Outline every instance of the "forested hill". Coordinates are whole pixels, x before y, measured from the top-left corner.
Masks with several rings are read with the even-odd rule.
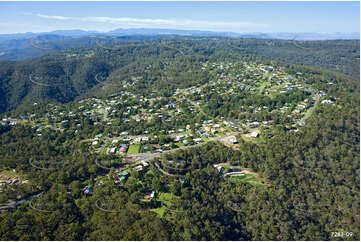
[[[123,89],[125,83],[132,83],[135,79],[139,80],[133,89],[138,92],[159,91],[161,95],[165,95],[179,87],[186,87],[208,79],[207,74],[201,72],[200,62],[208,60],[235,60],[240,58],[269,59],[332,70],[357,78],[359,74],[359,40],[341,41],[313,41],[308,42],[252,39],[198,38],[169,36],[146,41],[121,38],[111,38],[93,39],[85,38],[62,42],[37,42],[33,40],[33,48],[45,52],[52,48],[54,43],[59,50],[63,49],[61,43],[67,43],[66,48],[72,47],[75,42],[78,48],[71,48],[60,52],[56,52],[33,59],[20,62],[2,62],[0,66],[0,112],[13,110],[19,107],[25,107],[36,102],[59,102],[64,103],[88,96],[97,95],[108,95]],[[90,48],[80,48],[84,45]]]
[[[138,33],[133,35],[123,36],[64,36],[57,34],[48,34],[36,36],[29,38],[0,41],[0,60],[16,61],[20,61],[37,57],[42,55],[65,50],[71,48],[78,48],[82,47],[89,48],[93,48],[105,45],[109,45],[122,43],[167,40],[196,41],[201,39],[203,43],[218,42],[235,47],[232,51],[254,54],[269,58],[301,65],[313,66],[343,73],[357,79],[359,78],[359,49],[360,44],[359,40],[340,40],[307,41],[285,40],[256,37],[251,35],[238,38],[212,37],[203,37],[171,35],[142,35]]]
[[[262,56],[271,59],[276,59],[284,62],[330,70],[342,73],[350,76],[356,79],[359,79],[360,73],[359,65],[360,65],[360,40],[338,40],[316,41],[296,41],[274,40],[246,39],[241,39],[239,40],[234,40],[229,42],[232,46],[236,46],[240,52]]]

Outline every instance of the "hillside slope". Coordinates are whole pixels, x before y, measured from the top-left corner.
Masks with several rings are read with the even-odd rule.
[[[207,74],[201,72],[201,63],[206,60],[237,59],[241,56],[251,58],[271,59],[288,63],[327,69],[347,74],[356,78],[359,74],[359,41],[331,41],[299,42],[272,40],[243,39],[233,40],[218,38],[172,38],[168,37],[160,40],[130,42],[126,41],[121,41],[117,38],[97,40],[97,47],[89,48],[74,48],[46,55],[30,60],[19,62],[2,62],[0,66],[0,112],[8,111],[27,106],[36,102],[58,102],[65,103],[83,97],[109,95],[120,91],[126,85],[133,85],[134,80],[137,80],[134,89],[138,92],[160,91],[159,95],[165,95],[178,87],[184,87],[207,80]]]

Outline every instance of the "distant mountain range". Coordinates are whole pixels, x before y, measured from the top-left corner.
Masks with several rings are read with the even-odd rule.
[[[295,39],[296,40],[323,40],[346,39],[360,39],[360,33],[315,33],[311,32],[295,33],[289,33],[285,32],[279,33],[270,33],[252,32],[246,33],[224,32],[219,32],[196,30],[187,30],[165,29],[137,28],[125,29],[118,29],[106,32],[75,30],[58,30],[50,32],[36,33],[31,32],[14,34],[0,34],[0,41],[29,38],[44,35],[58,35],[70,37],[82,37],[98,35],[119,36],[144,35],[170,35],[210,37],[221,37],[244,38],[278,39],[289,40]]]
[[[313,51],[303,52],[301,53],[308,54],[323,46],[325,49],[333,51],[332,56],[340,50],[345,51],[343,54],[350,52],[354,56],[351,58],[359,60],[359,33],[354,33],[350,34],[336,33],[257,33],[211,32],[213,31],[189,30],[159,29],[138,29],[116,29],[108,32],[104,32],[77,30],[59,30],[43,33],[32,33],[6,34],[0,35],[0,61],[18,61],[29,60],[36,57],[52,53],[71,49],[88,48],[95,48],[105,46],[110,46],[126,42],[137,42],[185,40],[189,40],[216,41],[213,43],[228,42],[239,42],[237,45],[252,54],[266,56],[267,58],[282,57],[283,61],[289,61],[290,56],[294,56],[300,53],[300,49]],[[335,70],[337,63],[348,61],[350,59],[341,59],[345,56],[339,56],[339,59],[333,63],[329,63],[324,67],[325,60],[319,60],[320,67]],[[360,72],[355,72],[353,67],[344,63],[341,65],[350,70],[342,70],[346,73],[354,77],[358,77]],[[307,62],[309,56],[302,56],[297,59]],[[313,53],[316,55],[324,55],[319,53]],[[283,52],[288,52],[287,56]]]

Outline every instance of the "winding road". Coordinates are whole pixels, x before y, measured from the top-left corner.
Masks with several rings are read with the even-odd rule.
[[[37,197],[41,194],[39,193],[28,197],[21,200],[10,203],[7,205],[0,207],[0,211],[2,210],[6,210],[15,209],[16,206],[20,205],[25,202]]]

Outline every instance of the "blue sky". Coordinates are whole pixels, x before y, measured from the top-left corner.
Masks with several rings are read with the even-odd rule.
[[[243,32],[316,32],[329,33],[340,32],[344,33],[359,32],[360,26],[360,2],[355,2],[0,2],[0,34],[31,32],[45,32],[55,30],[81,29],[86,30],[107,31],[119,28],[161,28]]]

